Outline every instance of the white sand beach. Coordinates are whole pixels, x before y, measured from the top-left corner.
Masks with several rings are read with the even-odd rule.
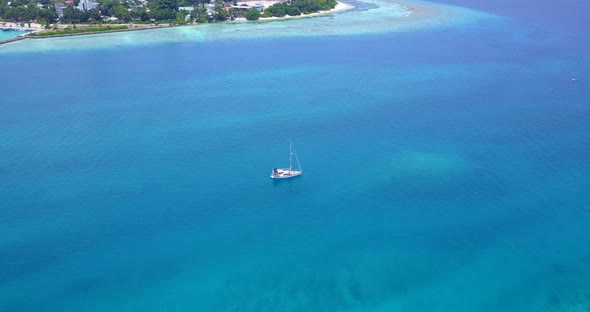
[[[0,28],[7,28],[22,31],[38,31],[43,29],[43,26],[40,24],[32,22],[30,23],[24,23],[26,22],[21,23],[7,22],[0,21]]]

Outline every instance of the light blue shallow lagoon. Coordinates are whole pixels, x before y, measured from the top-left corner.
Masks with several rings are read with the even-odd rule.
[[[5,31],[0,29],[0,40],[5,40],[13,38],[26,33],[27,32],[12,30],[7,30]],[[1,22],[0,24],[1,26]]]
[[[63,39],[25,40],[0,47],[0,311],[555,311],[590,311],[590,37],[575,19],[538,18],[555,9],[540,4],[527,12],[483,3],[450,3],[471,8],[439,7],[454,13],[422,27],[411,23],[400,28],[346,28],[346,32],[327,30],[331,22],[345,25],[348,18],[375,18],[396,8],[378,3],[357,1],[353,10],[317,18],[255,24],[215,25]],[[278,181],[270,179],[271,168],[289,165],[289,138],[293,140],[304,172],[301,177]],[[588,6],[570,0],[570,11],[587,11]],[[251,25],[263,34],[236,35]],[[294,28],[278,34],[268,30],[275,27]]]

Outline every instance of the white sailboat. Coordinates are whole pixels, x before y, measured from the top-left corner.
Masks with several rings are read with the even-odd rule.
[[[302,170],[294,148],[290,138],[290,161],[289,168],[272,168],[272,172],[270,177],[274,179],[281,179],[290,178],[302,175]],[[298,166],[298,170],[293,170],[293,156],[294,156]]]

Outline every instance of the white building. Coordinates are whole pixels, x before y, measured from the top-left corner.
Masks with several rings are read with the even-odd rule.
[[[62,18],[64,14],[64,10],[66,6],[64,3],[59,2],[54,4],[55,10],[58,16],[58,18]]]
[[[99,5],[91,0],[80,0],[78,7],[78,9],[85,11],[87,11],[93,9],[98,9]]]

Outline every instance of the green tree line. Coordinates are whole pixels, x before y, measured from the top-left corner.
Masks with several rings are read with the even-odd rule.
[[[256,20],[262,17],[282,17],[286,15],[295,16],[333,9],[337,4],[336,0],[292,0],[287,3],[277,3],[267,8],[262,14],[257,10],[250,10],[246,12],[239,12],[232,10],[226,11],[224,7],[226,4],[221,0],[216,0],[214,16],[208,16],[204,4],[211,0],[150,0],[146,7],[136,7],[134,1],[108,0],[98,0],[99,8],[86,11],[80,10],[75,6],[80,0],[74,0],[74,5],[67,5],[64,10],[64,15],[60,21],[64,23],[79,23],[98,22],[102,21],[102,16],[113,16],[124,22],[129,22],[136,20],[146,23],[152,20],[159,22],[184,23],[185,16],[189,14],[199,23],[222,21],[239,16],[244,16],[249,20]],[[9,5],[9,0],[0,0],[0,18],[7,21],[22,22],[35,21],[48,24],[53,23],[57,18],[53,3],[60,0],[11,0]],[[195,8],[192,12],[178,11],[181,6],[190,6]]]
[[[319,11],[330,10],[334,8],[337,4],[336,0],[294,0],[289,3],[277,3],[269,7],[264,10],[263,17],[283,17],[286,15],[293,16],[297,16],[303,14],[307,14],[314,13]]]
[[[18,0],[11,1],[9,6],[7,0],[0,0],[0,18],[4,20],[16,22],[22,22],[35,21],[48,20],[52,21],[57,19],[57,15],[50,0],[43,0],[39,3],[43,5],[42,7],[38,7],[36,1]]]
[[[42,37],[46,36],[65,35],[79,33],[86,33],[105,32],[117,30],[125,30],[129,28],[126,26],[115,26],[113,27],[108,26],[104,27],[80,28],[76,29],[70,28],[55,30],[51,30],[43,32],[37,33],[33,33],[29,36]]]

